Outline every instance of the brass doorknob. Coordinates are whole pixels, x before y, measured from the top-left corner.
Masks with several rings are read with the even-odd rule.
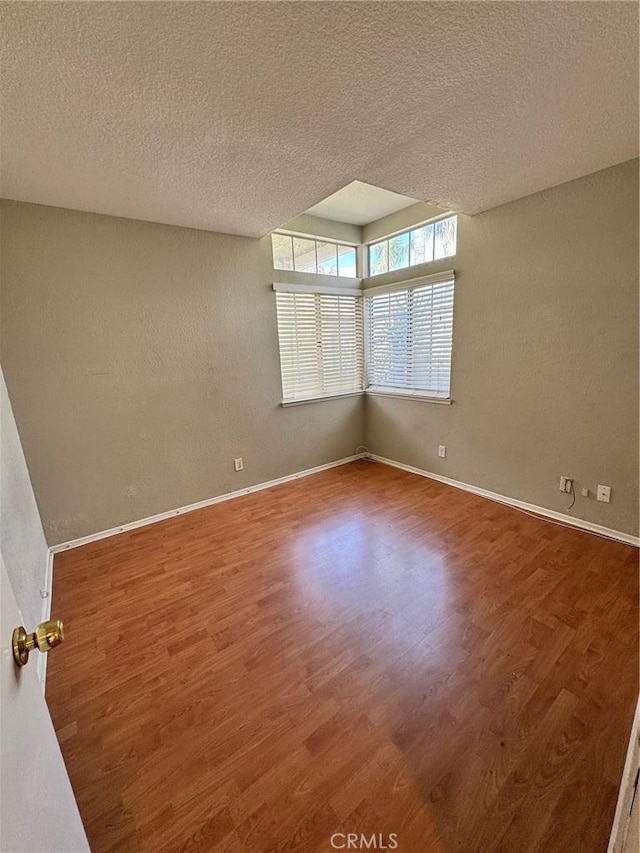
[[[17,666],[23,666],[27,663],[30,651],[36,648],[43,653],[63,642],[64,636],[63,622],[59,620],[49,620],[38,625],[33,633],[28,634],[23,626],[14,629],[12,637],[13,654]]]

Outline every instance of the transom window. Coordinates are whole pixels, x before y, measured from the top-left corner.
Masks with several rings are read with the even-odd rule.
[[[288,270],[305,273],[315,273],[325,275],[355,278],[357,274],[356,248],[351,245],[305,237],[301,237],[275,232],[272,236],[273,260],[275,269]]]
[[[374,276],[430,262],[455,255],[456,251],[457,225],[457,216],[451,216],[444,219],[429,223],[373,243],[369,245],[369,275]]]

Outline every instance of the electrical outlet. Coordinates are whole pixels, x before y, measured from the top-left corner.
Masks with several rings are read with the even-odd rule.
[[[241,457],[239,458],[234,459],[234,468],[236,472],[243,470],[243,460]]]
[[[582,488],[581,491],[581,495],[584,497],[589,497],[589,489],[587,488]]]
[[[562,476],[561,475],[559,483],[559,491],[567,493],[571,493],[572,487],[572,479]]]
[[[609,503],[611,500],[611,488],[612,487],[598,484],[597,491],[597,500],[603,502]]]
[[[442,458],[446,458],[446,446],[440,445],[438,451],[438,456]]]

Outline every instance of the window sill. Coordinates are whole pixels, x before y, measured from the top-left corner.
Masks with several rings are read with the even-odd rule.
[[[364,393],[362,390],[322,395],[311,397],[293,400],[282,401],[280,405],[284,408],[308,404],[326,400],[330,400],[361,395]]]
[[[444,405],[451,405],[452,401],[452,397],[438,396],[426,392],[415,391],[406,391],[401,389],[381,388],[368,388],[365,393],[370,395],[422,401]]]
[[[363,390],[322,395],[294,400],[281,401],[280,406],[285,408],[314,403],[326,400],[331,400],[362,395],[362,394],[420,401],[445,405],[451,405],[453,401],[451,397],[437,396],[431,394],[418,391],[405,391],[401,389],[371,388]]]

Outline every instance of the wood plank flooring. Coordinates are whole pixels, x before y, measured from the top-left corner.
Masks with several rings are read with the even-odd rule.
[[[638,568],[637,549],[553,524],[444,485],[374,463],[358,462],[57,555],[54,568],[53,615],[65,620],[67,640],[50,654],[47,698],[93,852],[185,851],[330,853],[348,840],[334,833],[355,833],[393,850],[394,833],[399,853],[528,853],[605,853],[638,689]]]

